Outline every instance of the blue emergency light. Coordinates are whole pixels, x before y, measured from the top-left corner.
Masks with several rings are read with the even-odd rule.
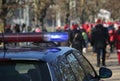
[[[62,50],[58,48],[57,48],[51,48],[46,51],[48,52],[58,52]]]
[[[68,33],[64,32],[53,32],[45,34],[44,33],[44,37],[45,41],[49,41],[60,42],[67,41],[68,39]]]

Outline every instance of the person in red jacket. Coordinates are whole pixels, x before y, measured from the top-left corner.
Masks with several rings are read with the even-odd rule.
[[[115,44],[115,30],[113,26],[114,25],[112,25],[108,27],[109,40],[110,41],[109,45],[110,43],[110,53],[113,53],[114,52]]]
[[[115,34],[115,43],[117,51],[118,59],[118,64],[120,64],[120,27],[119,25],[118,29]]]

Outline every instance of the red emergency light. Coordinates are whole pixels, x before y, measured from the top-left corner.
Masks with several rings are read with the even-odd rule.
[[[7,34],[9,33],[5,34],[0,34],[0,42],[34,42],[43,41],[43,35],[40,33],[31,33],[33,34],[29,33],[14,33],[16,34],[11,33]]]
[[[63,41],[67,41],[68,39],[68,33],[66,32],[45,32],[47,33],[42,32],[40,33],[0,33],[0,42],[38,42],[51,41],[58,42],[56,41],[62,42]]]

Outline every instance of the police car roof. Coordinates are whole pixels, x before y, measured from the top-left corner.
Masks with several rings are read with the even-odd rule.
[[[4,52],[0,52],[0,57],[1,59],[6,58],[4,59],[18,60],[39,60],[47,62],[49,62],[55,59],[57,59],[57,57],[63,55],[67,52],[71,50],[73,50],[73,48],[67,47],[57,47],[59,50],[60,48],[60,50],[53,52],[55,51],[34,51],[36,50],[22,51],[12,52],[8,51],[10,52],[5,52],[5,55]]]
[[[4,46],[1,50],[0,48],[0,58],[2,59],[6,59],[4,58],[9,59],[24,60],[36,60],[49,61],[58,57],[59,56],[64,54],[68,51],[72,49],[73,48],[65,47],[56,47],[52,48],[54,47],[48,48],[50,47],[44,48],[44,46],[33,47],[29,47],[25,48],[23,47],[12,49],[11,48],[13,47],[7,48],[5,47],[5,43]],[[60,42],[67,41],[68,39],[68,33],[66,32],[48,32],[44,33],[42,32],[40,33],[13,33],[15,34],[11,33],[0,34],[0,42],[6,43],[6,42],[10,43],[8,42],[37,42],[41,43],[46,42],[44,43],[52,41],[53,42]],[[40,47],[42,47],[42,51],[41,49]]]

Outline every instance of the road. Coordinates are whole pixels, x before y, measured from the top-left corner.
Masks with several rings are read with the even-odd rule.
[[[106,67],[112,70],[112,74],[113,73],[111,78],[103,79],[106,81],[120,81],[120,65],[118,63],[117,57],[117,53],[115,52],[113,53],[111,53],[109,57],[109,58],[106,59]],[[93,54],[93,52],[89,49],[87,53],[83,55],[85,55],[85,56],[91,63],[98,73],[99,68],[97,67],[96,66],[96,56],[97,55]]]

